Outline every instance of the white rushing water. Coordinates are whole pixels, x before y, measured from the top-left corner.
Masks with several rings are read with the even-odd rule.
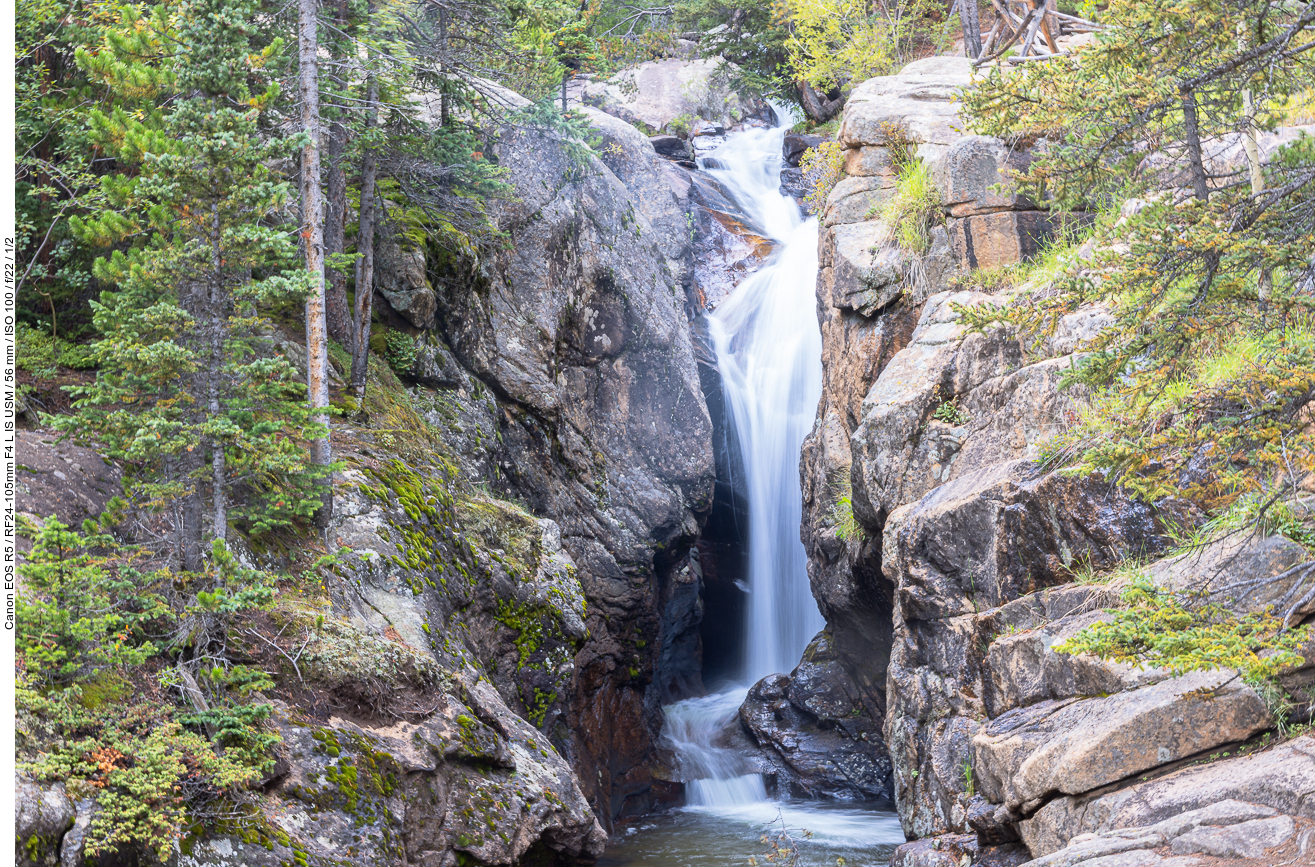
[[[750,684],[770,674],[790,671],[824,622],[809,588],[805,552],[800,541],[801,503],[799,468],[801,444],[812,427],[822,388],[821,339],[816,313],[818,221],[803,219],[794,200],[779,193],[783,137],[793,119],[778,108],[786,122],[771,129],[751,129],[733,135],[713,155],[724,168],[709,171],[779,246],[771,261],[744,281],[709,318],[725,395],[743,458],[749,517],[748,590],[744,680]]]
[[[762,850],[760,835],[772,828],[808,829],[808,850],[799,865],[834,864],[838,856],[853,863],[885,862],[904,839],[895,813],[871,804],[774,801],[748,758],[721,740],[734,722],[751,684],[769,674],[790,672],[824,621],[810,592],[800,531],[802,500],[798,477],[801,445],[812,426],[822,387],[821,342],[815,299],[818,233],[817,220],[803,218],[794,200],[779,193],[783,138],[793,120],[787,111],[775,106],[781,126],[734,133],[711,155],[721,168],[708,170],[777,246],[772,259],[738,286],[709,319],[724,391],[743,460],[749,512],[746,646],[739,683],[715,695],[681,701],[665,708],[664,742],[673,754],[686,790],[686,806],[628,830],[603,858],[599,867],[724,867]]]

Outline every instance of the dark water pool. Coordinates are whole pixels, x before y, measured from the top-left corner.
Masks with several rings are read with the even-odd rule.
[[[770,864],[762,858],[767,849],[760,839],[763,834],[779,832],[783,822],[798,842],[800,867],[833,867],[841,857],[847,867],[886,867],[895,848],[905,840],[890,803],[765,802],[726,808],[685,808],[644,818],[617,834],[599,862],[599,867],[747,867],[751,855],[764,867]],[[801,828],[812,832],[811,838],[799,833]]]

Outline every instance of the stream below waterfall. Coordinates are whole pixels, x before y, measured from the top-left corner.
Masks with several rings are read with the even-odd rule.
[[[811,594],[800,535],[801,507],[799,464],[802,442],[812,427],[822,387],[821,338],[816,312],[818,221],[803,218],[794,200],[780,193],[783,138],[793,120],[785,108],[774,106],[779,122],[775,128],[753,128],[733,133],[713,152],[715,169],[704,168],[777,247],[770,259],[733,291],[708,318],[729,415],[742,458],[748,516],[745,642],[741,675],[716,693],[666,706],[663,740],[685,785],[685,806],[647,817],[618,833],[599,864],[614,867],[708,867],[744,864],[768,851],[761,837],[787,828],[799,844],[799,866],[834,865],[839,857],[854,867],[883,866],[904,837],[889,802],[776,800],[746,753],[736,750],[726,732],[738,724],[737,713],[751,685],[769,674],[792,671],[812,637],[826,625]]]

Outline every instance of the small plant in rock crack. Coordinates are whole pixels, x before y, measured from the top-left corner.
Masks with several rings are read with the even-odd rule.
[[[963,772],[965,783],[965,796],[970,799],[976,795],[973,767],[971,761],[965,761],[963,768]]]
[[[861,538],[865,531],[854,516],[851,497],[847,495],[841,497],[831,509],[830,516],[833,523],[836,537],[844,541]]]
[[[933,419],[955,426],[961,426],[967,423],[970,419],[969,415],[953,400],[946,400],[939,404],[932,414]]]

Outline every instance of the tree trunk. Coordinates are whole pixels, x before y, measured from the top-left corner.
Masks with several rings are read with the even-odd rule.
[[[343,109],[338,108],[329,124],[327,148],[327,196],[325,212],[325,259],[345,252],[345,229],[347,202],[347,185],[344,167],[344,155],[348,138],[348,130],[343,118]],[[347,296],[347,275],[342,268],[329,268],[326,272],[326,317],[329,336],[348,347],[351,336],[349,306]],[[348,13],[346,1],[338,0],[334,15],[339,31],[346,31]],[[346,60],[345,54],[351,43],[345,48],[340,38],[332,41],[331,54],[341,62]],[[336,73],[331,76],[334,87],[340,92],[344,89],[342,80]]]
[[[966,57],[977,59],[982,54],[981,31],[978,12],[977,0],[959,0],[958,5],[959,15],[963,33]]]
[[[195,449],[181,454],[178,468],[182,479],[188,490],[183,499],[182,508],[182,525],[180,529],[182,561],[187,572],[200,572],[202,564],[202,547],[201,543],[203,528],[201,500],[201,492],[196,478],[197,472],[201,466],[201,452]]]
[[[374,271],[374,244],[376,163],[373,151],[367,146],[363,153],[361,177],[358,247],[359,256],[356,273],[356,308],[353,326],[353,354],[351,374],[351,387],[359,403],[364,399],[367,378]],[[367,79],[367,129],[372,129],[377,124],[378,108],[378,85],[374,74]]]
[[[216,202],[212,216],[212,276],[209,301],[210,359],[208,375],[208,410],[212,421],[221,414],[220,384],[224,365],[224,342],[226,303],[223,280],[219,209]],[[214,538],[226,541],[227,516],[225,443],[220,437],[212,437],[210,442],[212,482],[212,523]]]
[[[1209,195],[1208,180],[1203,162],[1202,149],[1199,131],[1197,105],[1194,92],[1189,88],[1181,87],[1179,93],[1184,115],[1185,141],[1188,152],[1188,159],[1191,170],[1194,194],[1202,202],[1208,201]]]
[[[345,223],[347,204],[347,183],[343,164],[347,133],[346,125],[338,118],[329,125],[327,186],[324,239],[326,258],[345,252]],[[326,273],[326,318],[329,335],[346,347],[351,339],[349,306],[347,296],[347,276],[340,268],[327,268]]]
[[[327,411],[329,404],[324,242],[324,211],[320,174],[320,140],[317,0],[299,0],[299,85],[302,108],[302,124],[308,140],[302,154],[301,179],[302,209],[302,238],[305,245],[306,267],[314,287],[306,301],[307,384],[312,423],[323,426],[324,433],[312,442],[312,462],[320,467],[327,468],[332,458],[328,433],[329,419]],[[332,486],[326,469],[319,478],[323,487],[323,506],[316,515],[317,525],[325,527],[332,514]]]
[[[444,63],[447,57],[447,36],[448,22],[446,9],[440,8],[439,13],[439,48],[440,56],[439,67],[441,80],[440,91],[440,125],[446,127],[449,122],[449,99],[447,93],[447,84],[446,77],[441,74],[445,68]]]
[[[834,117],[844,105],[844,97],[832,100],[819,93],[805,81],[799,81],[797,85],[801,99],[801,104],[809,118],[815,123],[824,123]]]

